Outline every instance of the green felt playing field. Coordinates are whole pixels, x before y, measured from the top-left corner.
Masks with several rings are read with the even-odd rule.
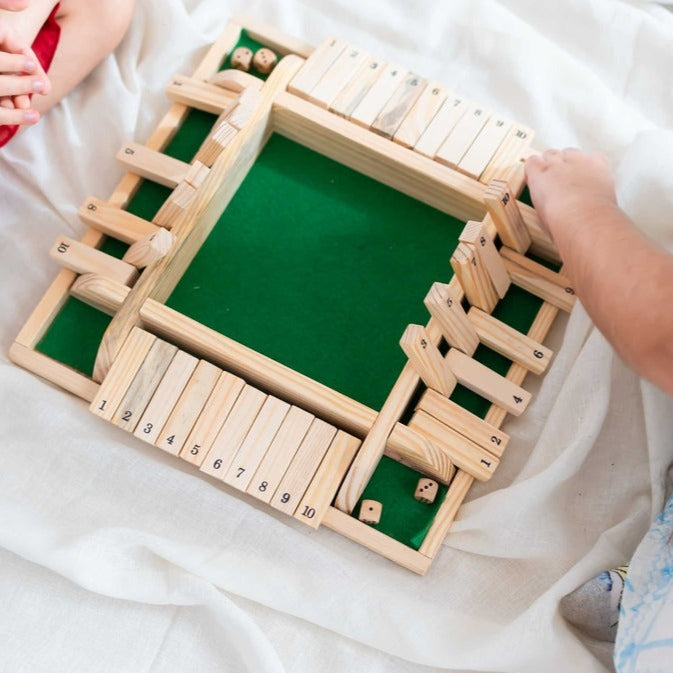
[[[452,274],[449,261],[464,223],[278,135],[274,134],[166,304],[170,307],[376,410],[380,408],[406,361],[398,341],[408,323],[425,324],[429,317],[422,301],[433,281],[448,282]],[[418,473],[385,458],[362,496],[383,502],[384,513],[378,529],[417,550],[445,493],[444,488],[432,507],[413,500]],[[97,348],[110,318],[70,298],[39,345],[37,350],[90,375]],[[216,118],[193,110],[165,152],[184,161],[190,161]],[[542,302],[513,286],[493,315],[526,332]],[[171,191],[145,180],[128,209],[135,214],[150,220]],[[452,399],[483,417],[490,403],[458,386]],[[475,357],[503,375],[511,363],[482,346]],[[104,249],[120,257],[123,246],[107,243]]]

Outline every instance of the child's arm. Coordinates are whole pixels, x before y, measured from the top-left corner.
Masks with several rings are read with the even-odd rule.
[[[605,159],[598,155],[585,154],[577,150],[570,149],[561,151],[553,150],[529,159],[526,165],[526,173],[532,199],[544,225],[548,227],[564,262],[564,273],[570,277],[578,296],[596,325],[631,367],[668,393],[673,395],[673,258],[644,237],[617,204],[613,180]]]

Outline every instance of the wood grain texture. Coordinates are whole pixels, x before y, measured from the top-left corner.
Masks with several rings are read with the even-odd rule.
[[[457,382],[450,369],[439,350],[432,342],[425,329],[420,325],[409,325],[402,336],[400,342],[403,351],[427,387],[431,388],[447,396],[451,395]]]
[[[81,221],[98,231],[128,244],[132,244],[156,232],[159,228],[154,224],[128,212],[112,206],[96,198],[88,197],[77,212]]]
[[[198,359],[183,351],[178,351],[173,358],[152,397],[134,431],[136,437],[150,444],[155,444],[163,428],[194,372],[198,363]]]
[[[450,367],[460,384],[516,416],[520,415],[526,409],[531,398],[530,394],[504,377],[491,370],[482,364],[455,349],[450,349],[446,357]]]
[[[205,459],[245,384],[243,380],[227,372],[222,372],[213,390],[189,435],[179,455],[185,461],[200,467]]]
[[[424,300],[424,304],[441,329],[442,334],[449,345],[472,355],[479,344],[479,338],[456,294],[451,290],[450,285],[436,282],[432,286]]]
[[[494,426],[433,390],[427,390],[416,405],[416,409],[423,411],[488,451],[497,457],[501,456],[509,442],[509,436]]]

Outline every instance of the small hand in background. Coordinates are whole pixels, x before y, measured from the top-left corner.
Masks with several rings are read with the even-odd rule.
[[[40,115],[31,105],[30,94],[47,94],[52,86],[47,76],[29,45],[25,44],[8,25],[0,20],[0,125],[33,125],[39,120]]]

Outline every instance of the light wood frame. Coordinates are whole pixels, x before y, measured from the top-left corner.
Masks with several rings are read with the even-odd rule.
[[[248,17],[236,16],[206,53],[192,77],[206,82],[216,73],[239,39],[242,30],[284,56],[262,89],[262,100],[250,122],[216,160],[193,200],[170,229],[177,242],[166,256],[148,265],[132,289],[96,275],[80,276],[67,269],[61,270],[19,333],[9,352],[13,361],[89,402],[95,397],[99,383],[35,350],[37,345],[70,295],[74,296],[113,316],[100,348],[94,378],[102,378],[132,327],[140,325],[173,343],[230,370],[273,393],[288,399],[364,440],[340,494],[341,508],[350,511],[383,453],[445,482],[454,469],[441,449],[399,422],[419,384],[419,376],[410,364],[406,364],[378,413],[178,314],[163,305],[273,132],[279,133],[457,218],[482,221],[492,238],[497,230],[484,205],[485,185],[355,125],[286,91],[287,85],[314,48]],[[379,532],[333,506],[328,508],[322,524],[415,572],[425,574],[438,551],[474,478],[460,469],[450,482],[449,490],[418,552]],[[145,145],[159,152],[169,143],[190,111],[185,104],[173,103]],[[558,262],[558,254],[532,208],[518,204],[531,237],[534,254]],[[105,205],[125,210],[143,178],[127,172]],[[559,309],[545,302],[527,335],[542,343]],[[525,186],[521,162],[497,177],[507,180],[517,197]],[[80,241],[97,249],[106,235],[89,226]],[[507,415],[502,409],[492,404],[485,420],[498,429]],[[528,370],[514,363],[506,378],[520,385]],[[436,346],[443,339],[437,322],[431,318],[425,328]],[[449,284],[454,296],[462,300],[463,292],[455,276]]]

